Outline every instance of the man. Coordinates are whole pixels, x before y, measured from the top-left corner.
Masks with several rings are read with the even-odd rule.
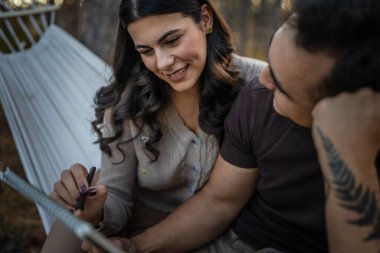
[[[357,131],[357,138],[347,138],[337,135],[336,126],[326,122],[346,111],[342,109],[334,111],[327,105],[344,107],[353,100],[358,108],[358,102],[371,97],[371,103],[365,105],[366,111],[378,102],[379,96],[370,91],[342,102],[341,97],[335,102],[324,102],[316,108],[317,103],[326,97],[335,95],[343,91],[354,91],[365,85],[379,91],[379,82],[373,83],[372,79],[361,80],[363,73],[376,73],[376,69],[362,68],[369,62],[368,58],[376,55],[364,57],[361,52],[370,45],[376,52],[376,45],[380,45],[380,2],[375,0],[301,0],[296,2],[295,13],[274,35],[269,51],[269,66],[264,70],[259,79],[244,88],[226,120],[226,131],[223,145],[209,181],[203,189],[162,222],[132,239],[138,252],[184,252],[198,247],[216,238],[231,224],[231,229],[208,246],[216,252],[328,252],[378,252],[380,248],[380,214],[378,210],[380,198],[379,182],[374,163],[375,155],[379,150],[379,140],[375,126],[379,121],[368,120],[371,132],[364,140],[374,139],[374,143],[370,145],[361,142],[356,156],[352,156],[352,147],[366,131]],[[314,134],[320,153],[324,177],[320,167],[311,132],[314,111],[316,119]],[[342,73],[348,69],[352,78],[344,80]],[[123,242],[126,250],[130,245],[130,241],[120,239],[117,243]],[[352,126],[357,126],[359,122],[352,121]],[[358,58],[351,59],[353,51]],[[327,206],[325,202],[325,185],[326,186]],[[352,119],[344,119],[345,125]],[[366,168],[363,174],[360,168]],[[378,115],[378,110],[372,113]]]

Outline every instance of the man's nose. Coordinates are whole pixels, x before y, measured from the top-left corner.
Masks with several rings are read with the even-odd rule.
[[[274,91],[276,88],[273,82],[273,80],[270,73],[269,67],[268,66],[260,73],[259,78],[260,83],[268,89]]]

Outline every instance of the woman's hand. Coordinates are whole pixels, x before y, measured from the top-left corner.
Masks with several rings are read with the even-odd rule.
[[[86,168],[79,164],[75,164],[71,166],[71,168],[62,172],[60,180],[54,184],[54,190],[50,196],[62,205],[73,212],[80,217],[90,223],[96,226],[102,217],[102,208],[107,196],[107,190],[105,186],[101,185],[96,185],[99,175],[99,171],[96,172],[91,184],[92,185],[88,185],[87,178],[88,173]],[[79,212],[75,211],[78,209],[78,205],[77,201],[81,194],[87,194],[84,204],[84,208]]]
[[[127,253],[136,253],[137,251],[134,244],[132,240],[126,238],[115,237],[110,239],[114,244],[114,245],[120,248],[126,252]],[[89,243],[85,241],[84,241],[81,246],[82,250],[83,250],[90,253],[101,253],[103,252],[99,250],[93,246]]]

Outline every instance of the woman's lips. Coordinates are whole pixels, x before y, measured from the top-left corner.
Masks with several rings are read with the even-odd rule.
[[[178,82],[182,80],[185,77],[186,73],[187,68],[188,70],[188,65],[186,65],[186,66],[178,70],[171,74],[167,75],[170,81],[174,82]]]

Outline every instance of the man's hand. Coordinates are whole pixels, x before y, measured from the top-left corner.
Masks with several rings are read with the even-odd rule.
[[[231,223],[252,195],[255,189],[258,175],[257,169],[253,168],[241,168],[231,164],[224,160],[219,154],[209,180],[201,190],[180,206],[166,218],[154,226],[149,228],[142,233],[132,238],[138,252],[189,252],[209,242],[214,239],[224,231]]]
[[[380,93],[377,93],[368,88],[364,88],[354,93],[344,93],[337,96],[338,97],[324,99],[316,106],[313,112],[313,134],[317,144],[321,134],[329,138],[337,149],[339,149],[341,154],[346,156],[349,163],[367,163],[373,164],[377,153],[380,147]],[[356,167],[354,164],[352,167]]]

